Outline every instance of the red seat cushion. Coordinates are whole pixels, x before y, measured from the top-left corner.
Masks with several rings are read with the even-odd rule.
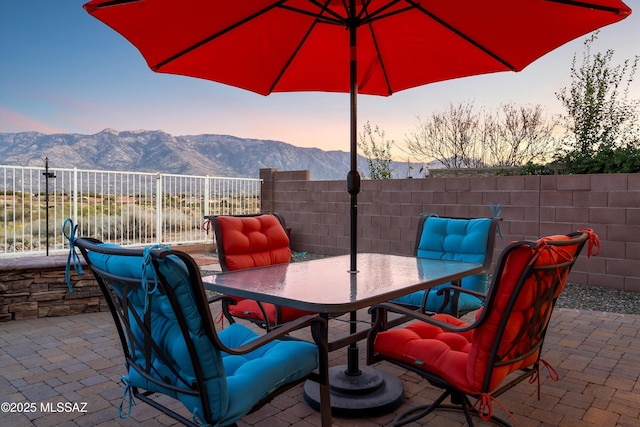
[[[248,318],[260,320],[264,320],[264,317],[256,301],[247,299],[241,299],[234,297],[239,302],[235,305],[230,305],[229,310],[231,316]],[[284,323],[292,321],[303,315],[312,314],[307,312],[287,307],[281,306],[281,319],[279,319],[279,323]],[[267,314],[267,319],[270,324],[276,324],[276,306],[269,303],[261,303]]]

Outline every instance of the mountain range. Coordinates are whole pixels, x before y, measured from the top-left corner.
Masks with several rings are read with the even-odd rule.
[[[11,165],[33,166],[43,162],[44,157],[49,158],[49,167],[148,172],[157,172],[177,174],[257,178],[261,168],[276,168],[281,171],[294,170],[310,170],[311,180],[340,180],[345,178],[349,169],[350,155],[344,151],[324,151],[318,148],[303,148],[279,141],[241,138],[233,136],[211,134],[176,136],[160,131],[137,130],[133,131],[121,131],[106,129],[93,135],[73,134],[44,134],[36,132],[0,133],[0,164]],[[392,162],[393,177],[406,178],[409,165],[405,162]],[[362,156],[358,156],[358,169],[364,178],[368,173],[367,159]]]

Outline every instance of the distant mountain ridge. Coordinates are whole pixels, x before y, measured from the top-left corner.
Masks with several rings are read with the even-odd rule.
[[[227,135],[212,134],[173,136],[162,131],[121,131],[106,129],[93,135],[73,134],[44,134],[36,132],[0,133],[0,164],[33,166],[43,162],[39,160],[48,157],[50,167],[127,171],[172,173],[177,174],[257,178],[261,168],[276,168],[280,170],[309,170],[312,180],[344,180],[349,169],[350,155],[344,151],[324,151],[318,148],[304,148],[278,141],[241,138]],[[393,162],[394,177],[406,178],[408,166],[405,162]],[[358,166],[361,175],[366,176],[368,169],[366,159],[359,155]]]

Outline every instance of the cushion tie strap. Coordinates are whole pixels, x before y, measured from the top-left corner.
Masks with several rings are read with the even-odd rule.
[[[204,427],[216,427],[221,426],[219,425],[221,424],[217,423],[213,426],[212,425],[207,423],[202,416],[199,411],[198,408],[194,408],[194,410],[192,414],[192,420],[196,425]]]
[[[74,225],[71,218],[67,218],[63,223],[61,231],[69,243],[69,251],[65,271],[65,279],[70,293],[72,293],[73,289],[70,278],[70,268],[72,264],[76,273],[80,275],[84,274],[80,259],[75,249],[75,237],[77,230],[77,225]],[[65,232],[68,224],[69,232]]]
[[[495,205],[495,207],[492,203],[489,207],[492,214],[494,218],[499,218],[501,214],[502,209],[502,205],[500,204]],[[500,237],[502,240],[503,238],[500,227],[500,223],[498,223],[496,227],[496,232]]]
[[[205,232],[208,236],[211,228],[211,220],[209,219],[207,219],[203,222],[202,227]]]
[[[132,407],[134,403],[133,395],[131,389],[132,385],[128,377],[122,375],[121,380],[125,386],[125,389],[122,396],[121,402],[119,406],[118,412],[120,419],[127,419],[130,415]],[[126,400],[128,400],[129,405],[125,414],[123,411],[124,405]]]
[[[152,258],[151,253],[153,250],[160,249],[170,250],[170,248],[166,246],[162,245],[155,245],[144,248],[141,276],[141,284],[143,288],[145,293],[145,297],[144,314],[146,314],[148,310],[149,302],[151,298],[152,294],[156,292],[158,288],[158,278],[154,275],[153,279],[154,283],[152,288],[149,287],[148,280],[147,276],[149,271],[153,270],[152,263]]]
[[[221,325],[221,329],[224,329],[224,312],[221,311],[219,314],[214,317],[214,324],[219,324]]]
[[[553,366],[543,359],[540,359],[537,367],[534,372],[533,372],[529,381],[530,385],[537,381],[537,396],[539,401],[541,399],[540,390],[541,387],[540,382],[540,368],[539,364],[542,363],[546,367],[549,372],[549,378],[555,382],[559,380],[559,375]]]
[[[477,410],[479,417],[485,421],[489,421],[493,416],[493,408],[492,403],[494,402],[498,404],[509,416],[514,422],[514,424],[518,424],[517,420],[512,413],[493,396],[488,393],[482,393],[474,404],[471,408],[472,410]],[[476,404],[478,407],[476,409]]]
[[[599,237],[593,230],[589,228],[581,229],[577,230],[579,232],[587,233],[589,237],[588,252],[587,256],[589,257],[598,255],[600,251],[600,241]],[[595,251],[593,250],[595,246]]]

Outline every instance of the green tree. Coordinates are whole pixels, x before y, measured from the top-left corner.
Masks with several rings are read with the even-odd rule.
[[[569,89],[563,87],[556,95],[566,109],[566,114],[562,116],[566,132],[563,138],[563,145],[557,156],[557,160],[563,163],[569,173],[605,173],[610,170],[616,172],[621,171],[613,167],[613,163],[622,164],[632,172],[640,171],[634,165],[638,155],[640,137],[639,112],[640,100],[629,98],[629,88],[634,79],[640,56],[636,56],[617,65],[613,64],[614,51],[610,48],[605,52],[592,53],[591,48],[597,37],[597,32],[585,40],[581,64],[577,64],[577,55],[574,55],[571,70],[572,83]]]
[[[364,126],[364,130],[360,134],[360,140],[357,144],[367,159],[370,179],[392,179],[392,158],[391,151],[394,141],[386,140],[384,131],[377,126],[373,130],[368,120]]]

